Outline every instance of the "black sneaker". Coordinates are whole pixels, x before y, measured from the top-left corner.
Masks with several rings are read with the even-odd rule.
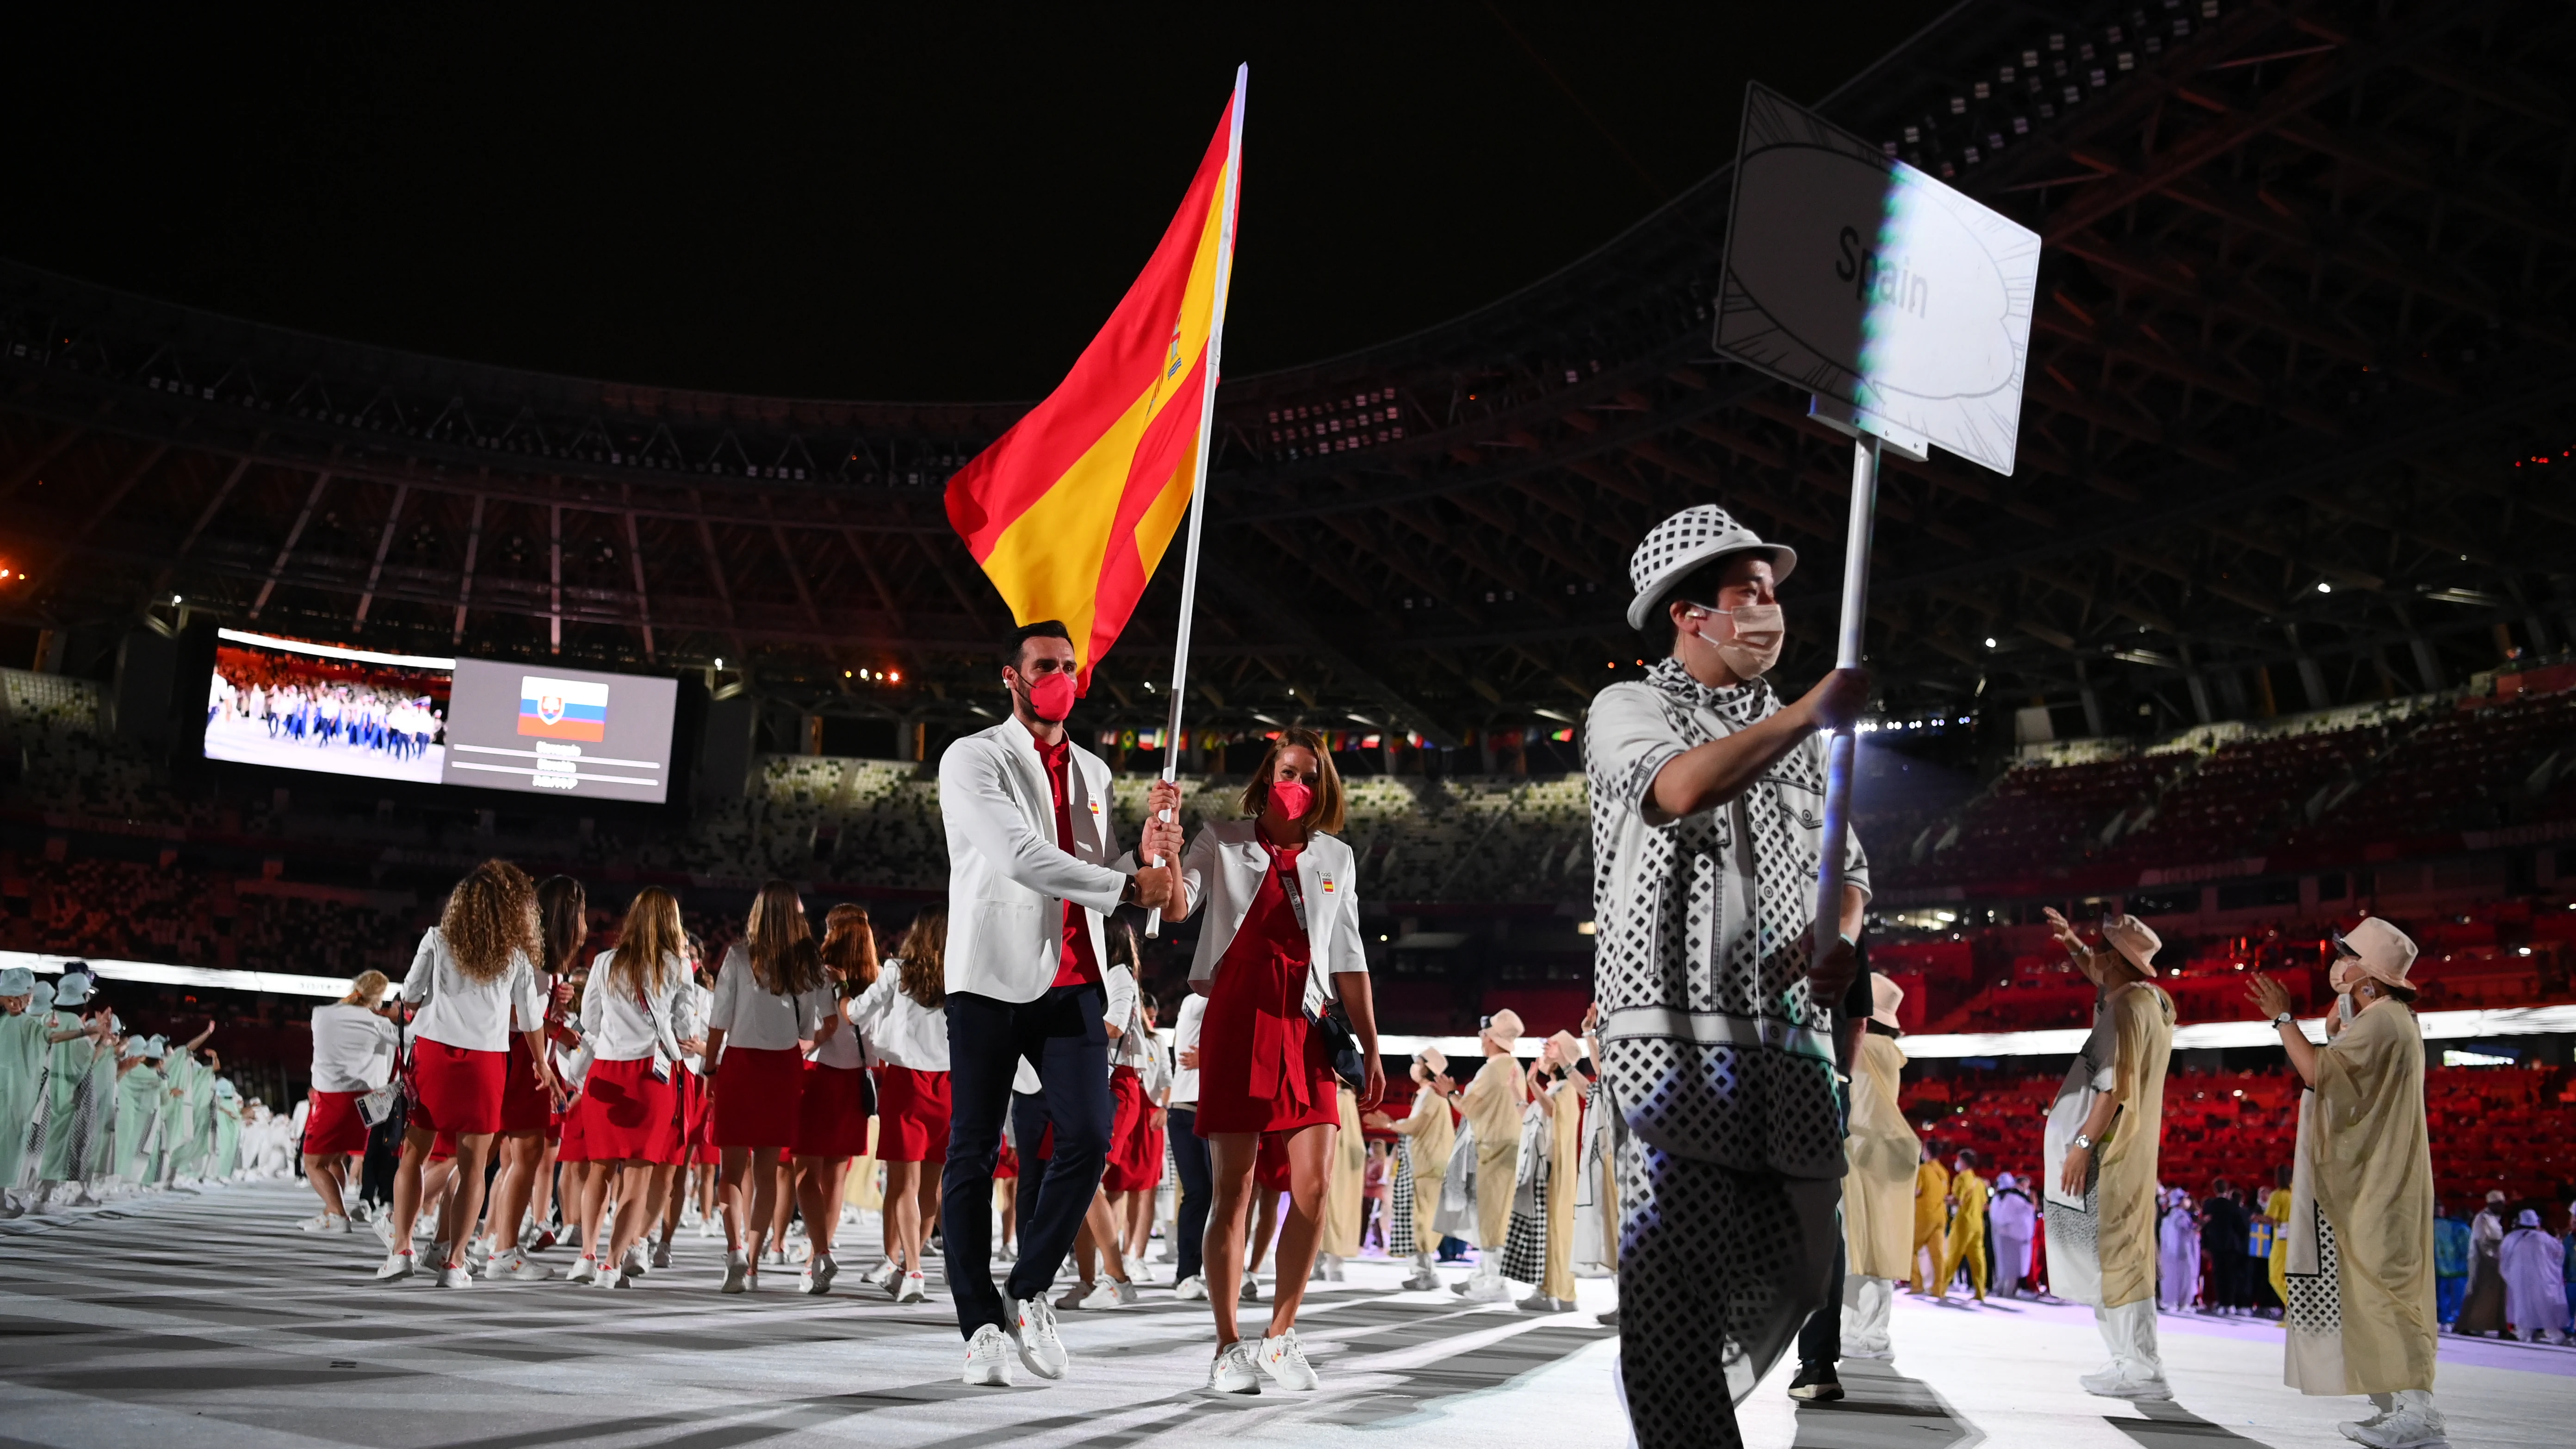
[[[1844,1399],[1845,1393],[1830,1363],[1802,1363],[1787,1390],[1789,1397],[1802,1402],[1830,1402]]]

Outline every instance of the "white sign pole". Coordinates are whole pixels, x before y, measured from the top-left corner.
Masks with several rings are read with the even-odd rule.
[[[1845,556],[1836,669],[1858,668],[1862,661],[1867,614],[1868,572],[1873,540],[1880,439],[1870,435],[1856,441]],[[1844,864],[1857,736],[1848,727],[1831,737],[1823,814],[1824,824],[1814,938],[1815,960],[1821,962],[1838,938],[1845,873]]]
[[[1203,379],[1202,410],[1194,465],[1195,473],[1188,520],[1182,589],[1169,696],[1162,781],[1176,782],[1206,492],[1213,419],[1213,401],[1219,375],[1223,327],[1230,285],[1248,63],[1240,65],[1231,108],[1229,150],[1224,189],[1218,268]],[[1159,937],[1160,908],[1149,913],[1145,933],[1148,938]],[[1157,869],[1165,864],[1158,854],[1149,863]],[[1175,813],[1166,811],[1161,818],[1170,821]]]

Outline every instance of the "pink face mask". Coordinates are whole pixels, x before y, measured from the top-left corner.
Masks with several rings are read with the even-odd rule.
[[[1028,694],[1031,711],[1040,721],[1052,724],[1061,723],[1069,714],[1078,693],[1076,682],[1071,672],[1060,672],[1035,677],[1029,686]]]
[[[1269,786],[1269,800],[1279,811],[1283,818],[1292,822],[1304,819],[1313,803],[1313,790],[1303,782],[1294,780],[1279,780]]]

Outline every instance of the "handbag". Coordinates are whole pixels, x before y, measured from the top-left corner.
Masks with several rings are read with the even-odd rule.
[[[363,1123],[371,1129],[381,1126],[400,1112],[407,1116],[411,1088],[410,1074],[404,1069],[406,1026],[398,1021],[393,1065],[386,1084],[359,1096],[355,1105]]]
[[[1296,874],[1273,856],[1273,868],[1278,875],[1298,925],[1310,942],[1309,981],[1302,1008],[1311,1030],[1319,1036],[1324,1046],[1329,1066],[1339,1080],[1354,1091],[1362,1090],[1366,1081],[1366,1063],[1344,1004],[1332,994],[1311,949],[1312,935],[1302,890]]]

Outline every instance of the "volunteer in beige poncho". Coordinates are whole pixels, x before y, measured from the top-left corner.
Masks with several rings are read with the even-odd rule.
[[[1546,1227],[1542,1277],[1533,1294],[1519,1304],[1524,1310],[1567,1311],[1575,1307],[1574,1246],[1581,1132],[1586,1083],[1579,1070],[1585,1049],[1570,1033],[1559,1031],[1550,1038],[1542,1056],[1539,1075],[1545,1084],[1536,1099],[1548,1119],[1542,1140],[1546,1154],[1545,1191],[1540,1207]]]
[[[1899,984],[1874,972],[1871,978],[1873,1010],[1852,1059],[1849,1092],[1851,1116],[1845,1146],[1848,1165],[1842,1199],[1847,1258],[1842,1315],[1843,1353],[1848,1358],[1885,1359],[1892,1356],[1889,1327],[1894,1281],[1910,1276],[1914,1237],[1916,1164],[1922,1146],[1899,1104],[1899,1076],[1907,1059],[1897,1042],[1897,1013],[1905,992]]]
[[[2161,1138],[2161,1106],[2176,1014],[2171,998],[2153,983],[2159,936],[2134,916],[2116,916],[2103,924],[2104,948],[2089,948],[2054,908],[2047,915],[2080,971],[2100,990],[2095,1024],[2049,1115],[2044,1134],[2047,1242],[2051,1289],[2058,1297],[2092,1306],[2112,1361],[2079,1381],[2089,1393],[2139,1400],[2170,1400],[2158,1350],[2155,1295],[2157,1268],[2157,1160]]]
[[[2377,1449],[2412,1449],[2444,1442],[2443,1417],[2432,1401],[2437,1332],[2433,1221],[2435,1202],[2423,1091],[2424,1049],[2406,976],[2417,952],[2413,942],[2386,921],[2372,918],[2339,937],[2330,982],[2340,992],[2326,1047],[2314,1046],[2297,1025],[2287,993],[2270,977],[2254,977],[2248,996],[2274,1024],[2289,1060],[2309,1089],[2302,1100],[2289,1235],[2286,1382],[2308,1394],[2368,1394],[2379,1413],[2340,1426],[2346,1436]]]
[[[1418,1088],[1408,1115],[1400,1120],[1372,1112],[1363,1123],[1393,1130],[1405,1138],[1398,1160],[1389,1236],[1390,1256],[1411,1257],[1414,1270],[1402,1286],[1417,1292],[1441,1287],[1435,1253],[1441,1235],[1432,1228],[1445,1182],[1448,1161],[1455,1147],[1455,1127],[1449,1103],[1455,1088],[1448,1075],[1448,1058],[1436,1048],[1427,1046],[1415,1055],[1410,1072]]]
[[[1510,1289],[1503,1273],[1503,1259],[1517,1179],[1521,1119],[1528,1102],[1523,1070],[1511,1051],[1525,1028],[1516,1013],[1506,1009],[1489,1015],[1480,1029],[1479,1043],[1485,1054],[1485,1062],[1460,1099],[1476,1144],[1475,1226],[1478,1261],[1474,1275],[1454,1288],[1470,1302],[1510,1302]]]

